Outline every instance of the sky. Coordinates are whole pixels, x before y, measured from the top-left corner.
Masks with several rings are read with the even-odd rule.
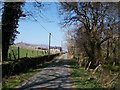
[[[48,37],[50,32],[52,34],[51,39],[51,46],[61,46],[61,42],[63,43],[65,40],[64,32],[61,30],[60,21],[61,20],[57,9],[57,4],[53,3],[55,2],[50,2],[48,3],[46,2],[44,7],[40,9],[42,13],[33,13],[32,16],[32,17],[21,18],[19,22],[18,32],[19,30],[20,34],[17,35],[17,40],[16,38],[15,43],[22,42],[24,42],[34,44],[47,44],[48,46]],[[24,6],[24,10],[28,12],[33,12],[36,10],[31,6],[31,3],[33,2],[27,2]],[[40,14],[39,18],[38,15],[38,14]],[[37,21],[33,20],[36,19],[37,19]],[[41,16],[43,17],[40,17]]]

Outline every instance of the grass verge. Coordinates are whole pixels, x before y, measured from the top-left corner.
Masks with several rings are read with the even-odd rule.
[[[5,90],[10,89],[8,88],[13,88],[21,83],[25,80],[33,76],[39,72],[44,68],[46,67],[55,61],[57,59],[54,59],[50,61],[45,63],[42,65],[41,64],[33,68],[28,70],[28,71],[24,73],[20,73],[19,75],[10,76],[9,78],[4,78],[3,81],[2,86],[3,84],[2,88]]]
[[[72,79],[74,83],[74,85],[75,87],[80,89],[81,88],[92,88],[90,89],[102,88],[101,84],[98,83],[93,77],[91,73],[87,71],[83,68],[78,66],[78,64],[76,60],[72,60],[71,59],[72,63],[70,65],[71,69],[70,70]],[[74,64],[73,62],[74,61]]]

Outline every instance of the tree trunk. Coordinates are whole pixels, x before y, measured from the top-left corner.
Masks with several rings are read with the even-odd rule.
[[[98,64],[103,63],[102,53],[101,50],[102,52],[101,44],[97,44],[97,49],[96,47],[97,51],[97,60],[98,60],[96,64],[96,65],[100,65]]]
[[[8,53],[9,45],[7,43],[6,46],[3,42],[2,51],[2,60],[4,61],[8,59]]]
[[[11,31],[7,29],[10,29],[7,27],[10,27],[10,23],[9,18],[10,18],[9,14],[8,14],[10,9],[7,7],[5,6],[9,4],[8,3],[4,3],[4,10],[2,16],[2,58],[3,60],[7,60],[8,56],[9,42],[10,37],[11,33]]]
[[[108,39],[107,46],[107,50],[106,61],[110,60],[109,59],[109,41]]]
[[[18,26],[18,22],[19,18],[22,14],[22,12],[20,6],[24,3],[20,2],[4,2],[4,10],[2,16],[2,54],[3,52],[2,56],[3,54],[2,58],[3,60],[7,60],[8,56],[8,53],[9,45],[13,44],[14,41],[17,33],[18,33],[16,29]]]

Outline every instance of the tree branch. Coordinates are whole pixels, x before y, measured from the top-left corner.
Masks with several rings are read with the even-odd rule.
[[[99,43],[100,45],[109,39],[113,37],[107,37],[104,39]]]

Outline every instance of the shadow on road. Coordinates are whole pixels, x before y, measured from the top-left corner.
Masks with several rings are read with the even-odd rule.
[[[54,88],[61,89],[69,89],[73,87],[73,82],[72,82],[70,77],[71,75],[69,71],[69,68],[73,68],[71,67],[70,66],[70,65],[76,63],[72,60],[68,59],[56,59],[53,63],[46,68],[42,69],[44,70],[40,72],[33,77],[28,80],[24,82],[20,85],[15,88],[25,89],[28,90],[28,89],[37,88],[49,88],[56,89]]]
[[[41,56],[43,57],[39,57],[25,58],[27,57],[23,58],[17,60],[11,61],[8,63],[3,63],[2,66],[2,78],[7,77],[18,74],[27,72],[28,70],[34,68],[39,65],[43,65],[47,62],[49,62],[55,58],[55,57],[59,55],[60,54],[52,54],[54,55],[50,55],[49,59],[48,56],[49,55]]]

